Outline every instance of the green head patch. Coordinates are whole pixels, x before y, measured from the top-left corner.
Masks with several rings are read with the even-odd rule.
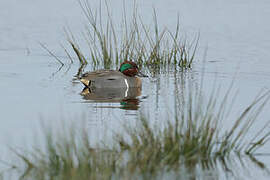
[[[130,64],[126,63],[124,64],[122,64],[120,68],[120,72],[122,72],[128,69],[130,69],[134,67]]]

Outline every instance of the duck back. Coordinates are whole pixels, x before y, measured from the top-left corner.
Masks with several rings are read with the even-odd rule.
[[[90,88],[122,88],[137,87],[141,87],[141,80],[137,77],[130,77],[125,75],[118,71],[112,70],[97,70],[99,71],[88,72],[82,75],[80,79],[82,83],[86,86]]]

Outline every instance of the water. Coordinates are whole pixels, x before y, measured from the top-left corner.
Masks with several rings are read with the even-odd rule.
[[[39,133],[40,119],[49,124],[53,124],[58,121],[75,121],[86,120],[90,134],[98,141],[111,134],[109,130],[120,131],[123,123],[136,123],[137,117],[140,113],[137,108],[151,117],[151,122],[158,123],[161,119],[165,120],[168,116],[167,109],[174,113],[175,91],[175,79],[181,80],[181,73],[161,74],[153,78],[144,78],[142,91],[136,103],[136,108],[131,109],[123,109],[120,102],[110,102],[100,103],[90,101],[80,94],[83,89],[83,85],[72,79],[80,66],[76,63],[70,67],[65,66],[59,71],[59,64],[40,47],[39,42],[45,43],[57,56],[65,56],[64,52],[60,45],[66,43],[63,27],[69,26],[76,36],[82,31],[85,20],[76,0],[40,1],[32,0],[18,1],[14,0],[6,1],[0,1],[0,87],[1,91],[0,100],[1,117],[0,136],[2,159],[6,159],[6,145],[23,147],[32,143],[34,133]],[[196,0],[188,1],[150,1],[146,2],[138,0],[139,11],[145,21],[151,23],[152,13],[152,7],[156,8],[159,26],[166,25],[170,30],[175,28],[177,12],[179,14],[183,32],[187,33],[200,31],[200,48],[198,52],[197,59],[191,71],[184,74],[184,78],[192,81],[195,85],[199,86],[203,67],[202,61],[204,51],[207,47],[207,55],[205,67],[204,86],[204,92],[207,96],[215,81],[226,89],[234,78],[234,91],[239,90],[231,117],[224,121],[224,127],[232,126],[233,117],[247,106],[261,90],[269,90],[270,85],[270,50],[270,37],[268,33],[270,29],[270,2],[263,0],[255,2],[251,0],[239,1],[218,1],[214,0],[200,1]],[[250,136],[269,119],[269,103],[255,124]],[[121,9],[123,1],[115,1],[110,4],[114,18],[122,17],[123,12],[115,9]],[[270,164],[270,157],[258,157],[268,168]],[[266,144],[260,152],[267,153],[270,145]],[[126,1],[127,13],[131,10],[132,3]],[[93,1],[93,7],[98,7],[99,1]],[[267,179],[267,175],[261,173],[260,179]]]

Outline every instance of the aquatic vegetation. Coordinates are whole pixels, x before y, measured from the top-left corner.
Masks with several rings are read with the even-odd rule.
[[[153,24],[149,27],[143,22],[142,18],[137,11],[136,5],[134,5],[133,15],[130,21],[126,18],[130,15],[126,13],[125,4],[123,8],[123,13],[122,22],[114,22],[109,8],[107,2],[105,1],[105,5],[99,5],[103,7],[97,11],[93,11],[88,0],[83,0],[79,2],[88,24],[83,35],[84,41],[89,52],[83,52],[81,47],[85,47],[85,45],[78,43],[77,39],[70,30],[66,30],[66,32],[70,46],[82,66],[90,63],[95,66],[102,65],[107,69],[114,64],[116,65],[125,60],[134,60],[137,64],[155,67],[163,67],[169,65],[174,65],[183,68],[190,68],[195,58],[195,53],[198,45],[199,35],[189,42],[188,38],[183,36],[180,30],[180,26],[179,17],[177,20],[175,31],[172,31],[166,28],[160,29],[157,16],[155,9],[153,11]],[[105,18],[101,9],[106,9],[107,16]],[[72,60],[70,53],[65,49],[68,56]],[[122,23],[121,28],[116,25],[120,23]]]
[[[226,167],[225,159],[234,156],[248,156],[257,164],[262,165],[253,156],[256,151],[264,145],[269,138],[270,133],[260,129],[254,138],[250,140],[246,136],[250,129],[254,124],[257,117],[269,99],[269,93],[267,92],[255,98],[253,102],[243,110],[243,112],[235,119],[231,128],[226,130],[221,129],[222,121],[230,111],[231,105],[229,98],[231,95],[231,86],[225,95],[220,95],[218,89],[214,88],[211,96],[207,100],[199,89],[193,90],[187,87],[182,89],[182,93],[175,97],[182,102],[177,106],[177,111],[174,119],[167,119],[164,127],[157,125],[153,125],[143,113],[138,117],[139,125],[134,127],[126,125],[126,131],[115,135],[110,145],[105,143],[100,143],[96,145],[91,145],[91,140],[86,129],[82,127],[70,126],[60,132],[55,133],[49,128],[45,129],[45,139],[46,143],[45,150],[40,147],[34,147],[34,151],[28,154],[15,151],[16,155],[24,164],[26,168],[24,175],[26,179],[116,179],[154,179],[169,176],[184,179],[190,176],[190,172],[194,173],[194,169],[199,165],[203,169],[209,169],[219,161]],[[222,97],[221,101],[217,101],[216,97]]]

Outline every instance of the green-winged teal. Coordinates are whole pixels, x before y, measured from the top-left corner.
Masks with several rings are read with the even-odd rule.
[[[124,61],[120,66],[119,70],[99,70],[91,72],[87,72],[83,74],[80,78],[80,80],[86,87],[91,88],[124,88],[141,87],[142,85],[141,79],[136,76],[141,76],[145,77],[145,75],[141,74],[139,70],[137,65],[134,62],[130,61]]]

